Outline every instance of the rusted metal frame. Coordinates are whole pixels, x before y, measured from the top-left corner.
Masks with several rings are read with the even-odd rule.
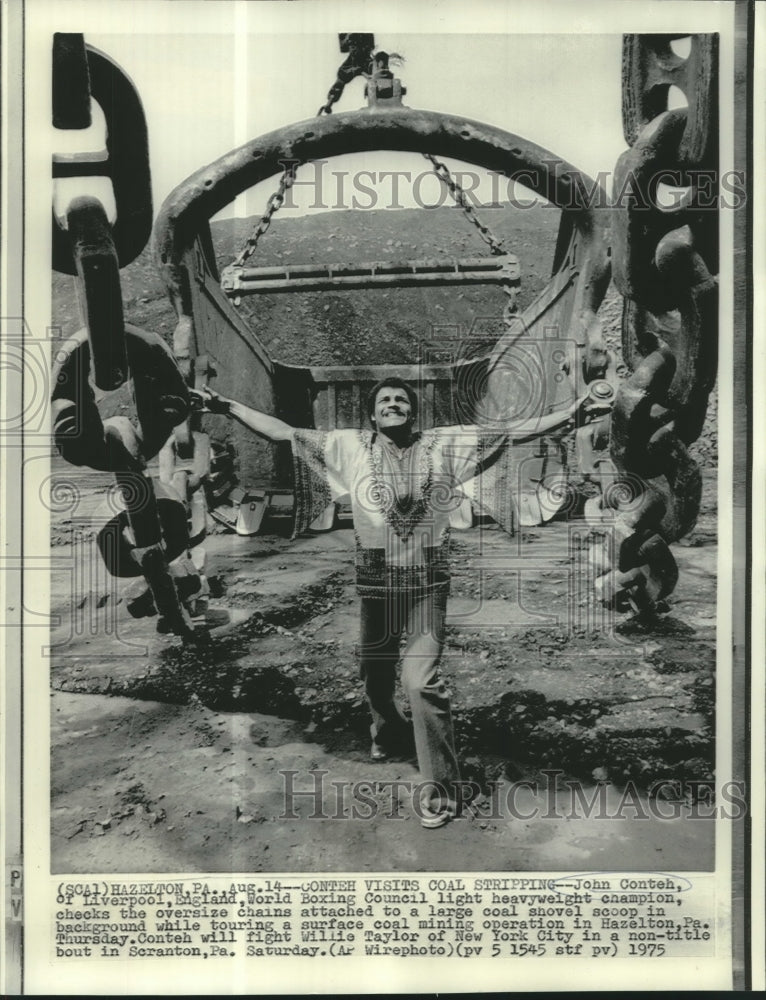
[[[220,316],[230,330],[244,341],[267,370],[273,371],[273,363],[259,339],[233,306],[222,290],[216,273],[206,255],[199,259],[196,252],[202,243],[210,239],[210,228],[207,220],[203,220],[194,240],[186,252],[186,258],[174,271],[177,279],[176,294],[171,291],[171,299],[175,307],[182,303],[187,312],[179,314],[172,340],[174,357],[185,378],[190,381],[193,375],[194,359],[198,353],[196,332],[194,322],[193,287]],[[207,272],[202,276],[198,275],[197,268],[201,258]],[[192,267],[191,258],[197,262]]]
[[[553,274],[550,281],[538,295],[521,314],[515,317],[513,325],[500,339],[493,349],[491,356],[493,360],[500,356],[509,344],[527,333],[531,328],[529,324],[532,318],[541,320],[545,313],[555,306],[558,302],[575,283],[577,276],[567,268]],[[578,342],[578,346],[586,346],[584,342]]]
[[[616,374],[609,367],[610,360],[600,323],[592,306],[593,300],[600,301],[608,284],[609,272],[599,276],[599,285],[585,289],[581,287],[579,261],[584,255],[574,253],[574,245],[569,252],[559,257],[559,269],[552,276],[548,284],[537,297],[523,312],[512,317],[506,331],[498,341],[488,359],[490,377],[495,370],[500,378],[507,357],[515,352],[519,344],[535,344],[540,338],[545,339],[552,320],[556,327],[563,327],[561,338],[567,341],[567,368],[579,397],[585,384],[608,375],[613,380]],[[572,229],[570,244],[576,244],[577,232]],[[564,323],[560,324],[558,312],[564,308]],[[567,301],[567,294],[571,292],[572,302]],[[554,372],[550,374],[554,379],[560,373]],[[560,400],[562,406],[567,402]]]
[[[567,273],[574,276],[574,304],[559,312],[568,322],[561,335],[586,346],[586,359],[574,359],[569,369],[574,389],[603,374],[607,354],[596,314],[610,277],[603,213],[593,206],[606,205],[606,192],[583,174],[534,144],[498,129],[435,113],[388,110],[384,114],[357,112],[300,123],[254,141],[193,175],[164,202],[155,229],[155,255],[179,319],[178,325],[193,353],[196,347],[193,301],[199,279],[185,254],[199,233],[208,228],[207,220],[243,190],[279,172],[288,163],[374,149],[397,149],[415,152],[434,151],[510,175],[518,172],[527,186],[562,209],[562,223],[568,235]],[[231,326],[238,327],[235,309],[230,309]]]
[[[409,110],[394,110],[379,114],[357,111],[302,122],[271,132],[231,152],[193,174],[173,191],[164,202],[155,225],[155,251],[159,268],[175,302],[182,294],[177,274],[184,252],[200,226],[246,189],[280,172],[286,163],[328,158],[347,153],[380,150],[405,151],[420,153],[435,150],[441,155],[457,158],[508,176],[518,175],[530,189],[572,215],[575,225],[582,235],[585,248],[605,253],[604,226],[599,222],[591,202],[606,203],[604,191],[586,175],[538,145],[490,125],[432,112]],[[596,266],[605,271],[609,266],[600,258]],[[604,196],[603,202],[594,194],[598,191]],[[181,297],[179,313],[184,311]]]
[[[611,273],[610,267],[594,268],[589,266],[589,255],[580,248],[578,230],[563,212],[551,279],[533,302],[528,305],[523,313],[510,316],[506,321],[507,330],[492,351],[491,364],[496,364],[498,359],[520,335],[534,335],[535,328],[545,326],[543,317],[573,288],[573,297],[569,308],[566,329],[561,334],[576,347],[578,356],[571,355],[569,365],[579,396],[584,383],[606,376],[610,360],[601,324],[597,316],[597,311],[607,289]]]
[[[205,222],[184,258],[200,341],[190,322],[176,329],[173,348],[179,366],[186,374],[187,381],[199,388],[211,383],[223,394],[245,400],[265,411],[276,413],[275,366],[255,332],[225,297],[215,273],[209,224]],[[214,437],[210,472],[204,494],[212,509],[238,480],[234,464],[235,452],[246,469],[258,468],[261,478],[271,481],[284,481],[291,472],[290,456],[283,454],[287,446],[280,449],[222,417],[204,417],[205,428]],[[201,429],[202,418],[195,413],[190,420],[187,434],[184,426],[175,431],[176,444],[183,431],[186,439],[179,452],[191,454],[195,431]],[[192,496],[192,517],[203,499],[203,491],[196,491]],[[187,335],[186,343],[179,341],[179,331]],[[196,563],[195,549],[191,554]]]

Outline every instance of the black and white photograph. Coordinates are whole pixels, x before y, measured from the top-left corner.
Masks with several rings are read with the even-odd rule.
[[[157,992],[157,959],[167,958],[161,990],[364,992],[365,969],[380,971],[373,991],[606,987],[618,967],[653,988],[755,989],[762,971],[749,952],[763,927],[751,917],[755,746],[762,599],[751,509],[758,347],[753,335],[753,4],[721,3],[495,5],[269,2],[26,3],[3,13],[25,44],[3,62],[24,68],[23,97],[3,139],[21,138],[23,178],[4,177],[4,205],[17,190],[23,215],[9,208],[3,311],[5,578],[9,707],[17,698],[19,726],[6,726],[6,801],[14,774],[24,789],[5,825],[8,992]],[[24,253],[10,261],[16,231]]]

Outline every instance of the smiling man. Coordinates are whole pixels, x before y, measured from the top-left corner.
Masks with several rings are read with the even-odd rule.
[[[421,432],[415,430],[419,399],[410,385],[392,376],[375,385],[368,396],[368,414],[373,430],[348,429],[329,431],[294,428],[279,420],[204,389],[201,394],[208,411],[228,414],[270,440],[291,442],[295,474],[295,535],[306,529],[332,502],[349,494],[355,530],[357,590],[361,598],[360,670],[372,716],[372,760],[383,760],[391,753],[406,752],[413,736],[422,780],[412,804],[424,827],[437,828],[456,815],[460,805],[460,779],[449,700],[439,669],[445,634],[445,613],[450,581],[448,558],[450,514],[465,499],[461,486],[481,473],[492,485],[481,491],[479,502],[508,531],[514,530],[515,502],[512,480],[502,460],[510,443],[540,436],[570,423],[577,406],[503,429],[468,426],[439,427]],[[412,715],[411,726],[394,700],[396,668],[400,660],[402,686],[408,697]]]

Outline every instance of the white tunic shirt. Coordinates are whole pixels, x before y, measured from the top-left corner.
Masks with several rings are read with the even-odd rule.
[[[482,473],[481,493],[472,497],[510,533],[515,523],[509,463],[503,460],[510,452],[505,435],[470,427],[440,427],[415,435],[408,447],[400,449],[384,435],[358,430],[324,431],[297,429],[293,439],[295,475],[296,534],[306,529],[328,504],[349,494],[356,537],[357,590],[364,596],[384,597],[396,592],[448,591],[449,585],[448,553],[449,515],[464,500],[463,484]]]

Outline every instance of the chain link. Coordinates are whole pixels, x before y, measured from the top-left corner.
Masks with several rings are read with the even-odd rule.
[[[59,350],[53,373],[52,411],[54,439],[61,456],[72,464],[112,473],[124,499],[126,523],[134,536],[123,555],[130,570],[125,573],[120,550],[110,543],[101,552],[110,574],[117,576],[133,576],[137,567],[143,577],[139,600],[127,599],[130,614],[160,614],[160,629],[169,629],[188,639],[193,633],[184,588],[193,574],[179,571],[175,555],[169,556],[167,526],[160,510],[181,502],[181,498],[165,494],[161,483],[146,475],[147,461],[158,453],[189,406],[185,382],[166,344],[158,335],[128,326],[127,337],[134,402],[135,419],[120,415],[102,419],[89,378],[91,352],[85,331],[74,336]],[[183,542],[187,543],[184,514],[172,523],[184,523]],[[180,536],[176,530],[174,546]]]
[[[506,255],[507,251],[502,242],[479,217],[474,206],[469,199],[463,188],[454,177],[446,164],[429,153],[422,154],[431,164],[436,175],[449,191],[455,202],[462,210],[466,218],[476,229],[482,239],[490,248],[492,255],[497,256]],[[518,310],[518,288],[515,284],[507,283],[502,286],[506,299],[503,310],[502,319],[505,326],[510,326]]]
[[[255,227],[253,232],[247,239],[245,246],[231,266],[242,267],[254,252],[260,239],[270,227],[273,216],[283,205],[287,191],[292,187],[295,181],[298,163],[288,163],[285,167],[276,191],[271,194],[267,202],[265,210]]]
[[[274,214],[283,206],[286,193],[294,184],[297,165],[292,163],[285,166],[278,188],[268,199],[265,210],[246,242],[245,246],[233,263],[233,267],[242,267],[255,251],[262,236],[268,231]],[[317,117],[332,114],[332,107],[342,95],[346,80],[342,78],[342,66],[338,77],[328,93],[326,103],[320,106],[317,112]],[[354,65],[351,55],[344,64],[350,67],[347,74],[349,80],[363,71],[360,67]],[[239,298],[235,298],[235,304],[239,305]]]
[[[110,542],[100,549],[108,569],[114,576],[142,575],[145,604],[159,613],[163,628],[189,639],[194,632],[175,571],[169,564],[166,525],[161,512],[168,506],[160,484],[147,476],[147,461],[157,454],[173,428],[189,411],[187,385],[167,345],[158,335],[124,324],[120,269],[133,261],[148,243],[152,222],[150,171],[145,119],[138,93],[120,67],[85,45],[82,35],[58,35],[54,43],[53,107],[60,127],[75,129],[88,124],[92,98],[104,107],[110,144],[105,173],[111,178],[118,218],[112,225],[99,198],[89,192],[88,154],[78,154],[73,161],[54,155],[53,178],[78,177],[82,182],[81,194],[69,201],[65,228],[54,217],[53,264],[56,270],[77,275],[85,329],[61,346],[54,365],[52,403],[54,441],[63,458],[73,464],[113,473],[125,507],[118,519],[118,540],[131,533],[124,566],[109,522],[98,535],[110,534]],[[90,382],[91,366],[96,386],[109,393],[131,378],[133,419],[125,415],[102,418]]]
[[[317,112],[318,116],[332,114],[332,107],[341,97],[347,84],[360,75],[369,76],[372,71],[372,59],[375,46],[375,38],[373,33],[351,33],[339,33],[340,49],[342,53],[347,53],[347,57],[338,69],[336,75],[336,79],[328,92],[326,102]]]
[[[489,247],[493,255],[503,255],[507,252],[502,243],[492,232],[488,226],[481,221],[476,212],[475,208],[459,183],[453,176],[447,165],[429,153],[423,153],[424,157],[430,162],[436,175],[448,189],[456,204],[460,207],[471,224],[475,226],[480,236]]]
[[[624,297],[623,354],[634,369],[618,390],[609,426],[609,448],[601,467],[612,470],[612,485],[602,483],[602,497],[586,511],[592,527],[611,523],[618,556],[596,585],[608,600],[626,598],[637,610],[652,606],[673,590],[679,573],[668,544],[690,532],[697,518],[701,494],[701,473],[685,447],[700,435],[715,372],[717,333],[717,280],[712,273],[717,256],[716,208],[701,212],[690,171],[715,170],[717,58],[715,36],[692,35],[690,54],[685,60],[672,54],[672,36],[626,35],[623,44],[623,113],[625,134],[631,148],[621,155],[615,171],[615,191],[633,190],[633,198],[613,209],[613,280]],[[656,203],[656,178],[671,171],[691,185],[691,197],[670,214]],[[669,110],[658,105],[657,94],[672,83],[686,92],[689,110]]]

